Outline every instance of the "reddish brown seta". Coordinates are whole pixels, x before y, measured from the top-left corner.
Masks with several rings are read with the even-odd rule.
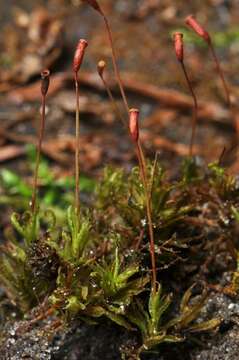
[[[175,52],[177,58],[181,65],[186,81],[194,102],[193,120],[192,127],[192,132],[189,150],[189,156],[192,157],[193,151],[193,147],[195,135],[196,126],[197,122],[197,99],[195,94],[189,77],[184,63],[184,49],[183,38],[183,34],[179,32],[175,32],[173,36]]]
[[[129,123],[129,129],[131,137],[134,142],[138,142],[139,136],[139,110],[137,109],[130,109],[129,114],[130,112]]]
[[[81,66],[83,59],[86,47],[88,46],[88,42],[86,40],[82,39],[80,39],[77,45],[76,50],[74,55],[73,64],[73,71],[77,74]]]
[[[43,96],[46,96],[49,88],[50,80],[50,71],[47,69],[46,69],[41,72],[41,92]]]
[[[75,208],[78,214],[80,213],[80,193],[79,189],[80,173],[79,156],[80,152],[80,114],[79,116],[80,111],[79,106],[80,108],[79,101],[79,89],[78,72],[81,66],[84,56],[85,50],[88,45],[87,41],[83,39],[80,39],[77,45],[73,61],[73,66],[75,86],[76,96],[76,124],[75,128],[76,134],[76,139],[75,162]]]
[[[33,190],[31,204],[31,209],[33,214],[35,214],[36,210],[37,188],[38,190],[38,175],[40,162],[40,158],[42,149],[42,145],[44,133],[45,126],[46,108],[46,96],[49,88],[50,82],[50,72],[47,68],[41,72],[41,85],[42,103],[42,107],[40,125],[38,138],[37,151],[35,169],[34,173],[33,186]]]
[[[209,34],[198,22],[193,15],[189,15],[186,19],[185,21],[187,25],[193,29],[196,33],[208,43],[211,41],[210,35]]]
[[[195,16],[191,15],[187,17],[185,21],[187,25],[191,27],[204,41],[206,41],[211,52],[214,61],[216,66],[217,71],[221,79],[224,89],[226,96],[227,102],[229,107],[231,107],[230,91],[225,79],[223,71],[216,53],[210,35],[197,21],[194,17]]]
[[[98,1],[94,0],[81,0],[86,3],[96,10],[102,17],[104,21],[109,40],[110,45],[112,53],[112,60],[115,74],[120,90],[120,91],[124,104],[127,114],[128,116],[129,108],[128,101],[125,92],[123,84],[121,78],[119,69],[117,64],[116,55],[112,33],[111,27],[109,23],[108,19],[103,10],[100,6],[99,7]]]
[[[178,60],[178,61],[183,62],[184,58],[184,49],[183,38],[183,34],[179,32],[175,32],[173,36],[174,41],[174,45],[176,56]]]

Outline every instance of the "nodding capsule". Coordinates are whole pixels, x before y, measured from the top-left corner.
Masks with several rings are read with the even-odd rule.
[[[84,2],[88,4],[92,7],[97,11],[103,15],[103,13],[97,1],[95,0],[81,0]]]
[[[101,77],[102,77],[106,66],[106,62],[104,60],[100,60],[97,65],[97,69],[98,73],[100,76]]]
[[[139,110],[137,109],[130,109],[129,114],[130,112],[129,123],[129,129],[131,137],[134,142],[137,142],[139,138]]]
[[[173,34],[174,45],[176,56],[178,60],[178,61],[183,62],[184,58],[184,49],[183,38],[183,34],[179,32],[177,32]]]
[[[49,88],[50,80],[50,71],[47,69],[46,69],[41,72],[41,92],[44,97],[47,93]]]
[[[86,40],[82,39],[80,39],[77,45],[76,50],[74,55],[73,64],[73,70],[76,74],[78,72],[81,66],[83,59],[86,47],[88,46],[88,42]]]
[[[193,15],[189,15],[185,20],[186,24],[190,27],[202,38],[207,42],[210,42],[210,36],[208,32],[200,25]]]

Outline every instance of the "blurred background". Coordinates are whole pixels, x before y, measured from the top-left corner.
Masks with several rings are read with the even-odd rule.
[[[85,179],[84,186],[91,186],[90,178],[97,178],[106,164],[123,165],[127,170],[135,161],[134,150],[97,73],[97,62],[102,59],[107,63],[106,78],[123,113],[124,112],[112,69],[111,52],[103,21],[99,14],[79,0],[51,0],[47,1],[13,0],[0,0],[0,20],[1,24],[0,43],[0,150],[1,186],[14,190],[13,184],[22,180],[31,187],[34,153],[40,116],[40,73],[45,67],[51,70],[51,84],[47,104],[47,122],[43,149],[45,165],[42,169],[42,182],[71,177],[74,172],[74,127],[75,97],[72,73],[72,58],[78,39],[85,38],[90,43],[80,73],[81,155],[81,169]],[[198,125],[196,133],[195,152],[199,162],[217,161],[226,147],[223,160],[231,172],[237,173],[236,149],[237,107],[239,92],[239,0],[207,0],[181,1],[165,0],[99,0],[111,24],[119,64],[130,106],[141,108],[141,137],[146,154],[153,159],[157,151],[170,176],[176,176],[183,157],[188,155],[191,130],[193,103],[179,63],[175,58],[172,35],[175,31],[183,31],[185,42],[185,64],[200,104]],[[215,71],[215,67],[207,45],[185,25],[185,17],[192,13],[210,33],[231,91],[233,110],[228,109],[220,80]]]

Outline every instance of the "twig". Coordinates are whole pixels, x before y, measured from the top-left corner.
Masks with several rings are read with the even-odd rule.
[[[123,80],[124,87],[129,91],[161,103],[171,108],[175,108],[183,110],[192,109],[193,107],[191,97],[176,90],[155,86],[155,85],[140,81],[134,78],[128,73],[124,73]],[[206,101],[200,101],[198,104],[198,118],[209,121],[214,121],[230,125],[227,121],[229,113],[228,110],[223,107],[218,103]],[[22,103],[26,101],[31,102],[37,101],[38,97],[37,89],[39,89],[39,82],[33,84],[21,87],[15,90],[10,91],[7,96],[9,100],[15,103]],[[73,81],[72,72],[66,72],[60,73],[51,76],[51,80],[52,85],[49,90],[48,96],[52,95],[63,88],[64,84]],[[105,91],[105,87],[101,80],[93,74],[85,71],[78,74],[78,79],[82,85],[88,86],[100,91]],[[108,85],[111,90],[116,90],[115,81],[108,80]]]

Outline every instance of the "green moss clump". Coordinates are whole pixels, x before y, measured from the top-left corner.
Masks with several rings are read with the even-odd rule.
[[[0,273],[0,281],[8,299],[17,308],[20,317],[43,301],[47,305],[46,316],[53,312],[66,324],[77,318],[87,322],[94,323],[104,316],[131,331],[138,330],[143,341],[135,351],[136,358],[140,358],[140,353],[159,346],[163,342],[178,342],[190,337],[191,333],[215,329],[219,324],[221,319],[209,319],[203,322],[198,322],[199,313],[207,300],[207,293],[204,288],[198,296],[194,282],[195,278],[188,280],[191,271],[197,272],[217,247],[217,252],[230,253],[229,241],[227,246],[220,240],[228,237],[224,230],[231,227],[239,217],[237,211],[238,190],[234,178],[227,176],[226,171],[214,163],[204,170],[189,159],[183,166],[181,178],[177,181],[169,181],[159,164],[147,164],[151,190],[152,216],[154,232],[158,283],[156,293],[150,288],[151,268],[149,249],[149,240],[145,215],[145,195],[137,166],[128,175],[121,169],[105,168],[103,180],[98,185],[93,198],[91,207],[82,208],[79,217],[72,206],[68,208],[64,225],[61,220],[59,225],[56,215],[51,211],[46,212],[39,209],[35,215],[25,212],[22,216],[12,214],[13,231],[6,233],[6,242],[1,246]],[[182,301],[177,305],[176,301],[180,296]],[[234,284],[239,283],[234,275]]]

